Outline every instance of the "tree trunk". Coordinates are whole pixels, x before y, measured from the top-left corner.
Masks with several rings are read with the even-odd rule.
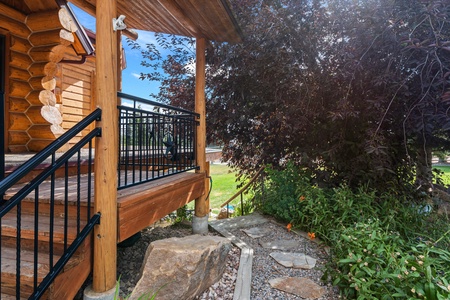
[[[417,150],[416,169],[416,184],[419,189],[427,193],[431,193],[433,185],[432,182],[432,151],[431,147],[426,144],[421,138],[418,144]]]

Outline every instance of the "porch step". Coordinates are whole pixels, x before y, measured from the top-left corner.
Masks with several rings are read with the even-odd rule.
[[[18,183],[25,183],[31,180],[43,171],[43,170],[51,165],[50,163],[44,163],[39,165],[20,180]],[[68,172],[69,176],[78,174],[78,163],[73,161],[68,163]],[[88,161],[84,159],[80,163],[79,169],[82,174],[88,173],[89,168],[88,167]],[[7,165],[5,167],[5,176],[8,176],[16,170],[20,164],[14,165]],[[55,172],[55,178],[61,178],[65,177],[65,169],[62,167]],[[90,168],[92,172],[94,166],[93,161]],[[6,158],[6,163],[8,163],[8,158]]]
[[[76,238],[77,232],[77,221],[74,219],[68,219],[66,224],[63,218],[56,216],[53,219],[53,243],[63,245],[66,225],[67,225],[67,243],[71,243]],[[14,209],[4,216],[1,221],[2,235],[2,243],[4,237],[7,242],[8,237],[18,237],[17,222],[17,216],[16,209]],[[34,228],[35,224],[35,215],[21,212],[20,225],[21,226],[20,233],[21,239],[25,241],[33,241],[35,237],[35,232]],[[39,241],[50,242],[50,220],[49,216],[43,216],[39,215],[38,234],[37,234]],[[83,228],[86,223],[85,221],[80,221],[79,228]]]
[[[17,229],[17,211],[14,209],[3,217],[1,223],[1,300],[6,295],[16,295],[16,275],[17,237],[20,233],[20,285],[21,297],[27,297],[31,294],[34,284],[35,240],[35,218],[34,214],[22,213],[20,220],[20,232]],[[91,245],[91,237],[88,237],[77,250],[68,263],[60,273],[47,291],[42,299],[72,299],[90,273],[92,256]],[[39,216],[37,249],[37,279],[38,285],[51,268],[50,261],[50,221],[49,216]],[[53,220],[53,252],[52,259],[54,265],[63,253],[65,248],[76,238],[78,223],[73,219],[66,220],[56,215]],[[67,238],[65,242],[64,238],[65,228],[67,228]],[[83,228],[86,221],[81,221],[79,227]]]
[[[2,294],[16,295],[16,249],[12,247],[6,247],[2,245],[1,254],[1,290]],[[20,271],[20,296],[28,296],[33,292],[34,276],[34,252],[26,250],[20,250],[20,257],[21,262]],[[50,269],[48,253],[38,253],[38,263],[37,268],[38,282],[41,282]],[[59,257],[54,256],[54,259],[58,259]]]
[[[16,296],[6,294],[2,294],[0,297],[1,300],[17,300],[16,297]],[[20,297],[20,300],[25,300],[28,298]]]

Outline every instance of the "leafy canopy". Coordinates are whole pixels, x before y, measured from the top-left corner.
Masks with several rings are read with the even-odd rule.
[[[268,164],[282,167],[290,160],[310,170],[319,184],[335,186],[342,182],[354,187],[366,184],[376,187],[403,187],[411,183],[416,174],[427,183],[430,179],[431,149],[448,149],[450,125],[450,5],[444,0],[232,0],[233,10],[244,33],[244,42],[240,44],[219,43],[211,42],[207,51],[207,116],[209,140],[224,145],[224,156],[246,174],[255,170],[261,165]],[[148,74],[141,74],[141,79],[159,80],[162,86],[157,99],[187,108],[193,108],[195,75],[188,66],[195,61],[193,39],[171,36],[157,35],[157,44],[165,50],[170,50],[171,54],[163,57],[154,44],[143,50],[144,59],[143,64],[151,68]]]

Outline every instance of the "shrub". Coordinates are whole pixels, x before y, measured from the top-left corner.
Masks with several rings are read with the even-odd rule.
[[[450,299],[450,271],[450,254],[447,250],[450,244],[448,219],[432,212],[430,205],[392,190],[376,191],[363,186],[353,190],[344,184],[336,188],[326,189],[311,184],[312,178],[303,170],[289,164],[285,172],[269,169],[264,200],[259,205],[264,212],[305,231],[313,233],[331,247],[332,259],[327,266],[324,279],[332,279],[334,284],[339,286],[343,295],[348,298],[368,299]]]
[[[265,170],[268,179],[265,184],[265,191],[263,199],[257,206],[265,213],[269,214],[284,222],[291,222],[295,216],[293,213],[296,208],[297,196],[297,190],[307,182],[308,178],[302,178],[304,175],[293,163],[289,162],[283,171],[276,170],[268,167]]]
[[[418,239],[414,245],[406,242],[398,232],[390,231],[382,227],[380,220],[368,220],[368,222],[358,222],[353,226],[344,230],[341,235],[341,243],[336,244],[333,248],[336,256],[337,269],[329,269],[329,273],[334,279],[333,284],[339,286],[343,295],[348,298],[369,299],[450,299],[450,275],[448,271],[450,267],[450,252],[436,247],[429,241],[425,242]]]

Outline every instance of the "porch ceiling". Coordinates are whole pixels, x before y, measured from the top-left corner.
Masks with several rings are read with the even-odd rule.
[[[233,16],[227,0],[123,0],[117,0],[118,13],[126,16],[125,22],[128,28],[142,30],[202,38],[218,41],[237,43],[241,41],[241,32],[237,23]],[[96,0],[68,0],[92,15],[95,15]]]
[[[218,41],[237,43],[242,41],[242,34],[229,6],[228,0],[117,0],[118,13],[126,16],[125,22],[128,28],[142,30],[202,38]],[[0,2],[16,9],[25,15],[35,12],[51,10],[59,7],[56,0],[0,0]],[[81,8],[95,17],[96,0],[66,0]]]

